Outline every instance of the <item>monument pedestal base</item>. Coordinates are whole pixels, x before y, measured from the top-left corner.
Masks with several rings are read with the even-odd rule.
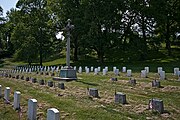
[[[56,81],[61,80],[66,81],[77,80],[76,70],[69,68],[64,68],[66,69],[61,69],[60,72],[60,77],[54,77],[53,80],[58,80]]]

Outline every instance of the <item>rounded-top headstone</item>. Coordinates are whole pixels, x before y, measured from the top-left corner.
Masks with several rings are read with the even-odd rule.
[[[60,115],[59,111],[55,108],[51,108],[47,110],[47,120],[60,120]]]

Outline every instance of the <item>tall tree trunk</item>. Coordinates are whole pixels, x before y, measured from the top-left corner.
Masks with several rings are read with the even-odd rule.
[[[98,56],[98,59],[100,63],[104,63],[104,52],[102,52],[101,50],[97,52]]]
[[[168,50],[168,54],[170,57],[171,53],[171,49],[170,36],[170,29],[169,16],[167,16],[167,20],[166,29],[166,42],[165,40],[166,44],[166,49]]]

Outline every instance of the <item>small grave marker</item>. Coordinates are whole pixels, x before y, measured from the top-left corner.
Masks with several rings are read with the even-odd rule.
[[[147,71],[145,70],[141,70],[141,78],[146,78],[147,76]]]
[[[48,85],[49,87],[53,87],[53,81],[48,81]]]
[[[40,85],[44,85],[45,83],[46,82],[42,79],[38,81],[40,82],[39,83]]]
[[[174,68],[174,75],[177,75],[178,77],[179,73],[179,68]]]
[[[149,67],[145,67],[144,70],[145,68],[147,75],[149,72]]]
[[[20,94],[22,94],[18,91],[17,90],[14,94],[14,104],[13,105],[15,110],[19,110],[20,108]]]
[[[126,71],[126,67],[122,67],[122,72],[125,73]]]
[[[109,80],[113,81],[117,81],[117,78],[112,78]]]
[[[118,92],[116,93],[115,94],[115,103],[119,103],[124,104],[126,103],[126,94],[120,93],[122,92]]]
[[[105,69],[103,69],[103,75],[106,75],[107,70]]]
[[[163,69],[162,67],[158,67],[158,73],[159,73],[164,70]]]
[[[79,70],[79,73],[82,73],[82,67],[80,65],[78,72]]]
[[[131,77],[132,75],[132,70],[128,69],[127,72],[127,77]]]
[[[160,80],[165,80],[165,71],[160,71],[159,76],[160,74]]]
[[[26,77],[26,81],[29,81],[31,79],[28,77]]]
[[[136,85],[136,80],[134,78],[130,78],[129,83],[132,85]]]
[[[98,93],[98,89],[94,88],[89,88],[89,95],[95,97],[99,97]]]
[[[158,99],[150,99],[149,102],[149,109],[150,109],[160,112],[158,113],[163,113],[164,112],[164,108],[163,101]]]
[[[160,88],[160,81],[156,80],[153,80],[152,83],[152,87],[156,87]]]
[[[4,93],[4,98],[8,104],[9,100],[10,102],[10,87],[6,87]]]
[[[35,78],[33,78],[31,79],[32,83],[36,83],[37,81],[37,79]]]
[[[91,73],[94,69],[95,68],[91,66],[90,71],[91,69]]]
[[[97,75],[98,73],[98,69],[96,67],[94,70],[94,75]]]
[[[47,110],[47,120],[60,120],[60,114],[58,110],[54,108],[51,108]]]
[[[63,89],[64,91],[65,88],[64,83],[58,83],[58,88]]]
[[[28,102],[28,120],[36,120],[37,118],[36,119],[37,111],[37,100],[35,99],[29,99]]]

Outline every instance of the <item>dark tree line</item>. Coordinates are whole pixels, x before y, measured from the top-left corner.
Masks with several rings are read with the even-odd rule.
[[[41,66],[44,58],[45,60],[49,56],[55,54],[60,53],[65,46],[64,42],[56,39],[55,34],[60,31],[65,27],[67,19],[71,19],[75,27],[72,33],[71,45],[73,56],[73,60],[76,61],[81,57],[86,56],[96,56],[101,63],[113,56],[115,62],[124,55],[144,60],[148,57],[148,52],[152,50],[157,51],[162,47],[161,44],[165,42],[169,57],[172,53],[171,48],[173,41],[178,41],[178,33],[180,33],[180,0],[19,0],[16,5],[16,9],[11,9],[7,14],[6,21],[0,17],[1,22],[0,31],[1,31],[0,38],[0,45],[1,49],[5,48],[3,45],[8,37],[10,42],[13,46],[14,56],[17,59],[26,61],[31,64],[37,57]],[[2,9],[0,9],[0,13],[2,13]]]

